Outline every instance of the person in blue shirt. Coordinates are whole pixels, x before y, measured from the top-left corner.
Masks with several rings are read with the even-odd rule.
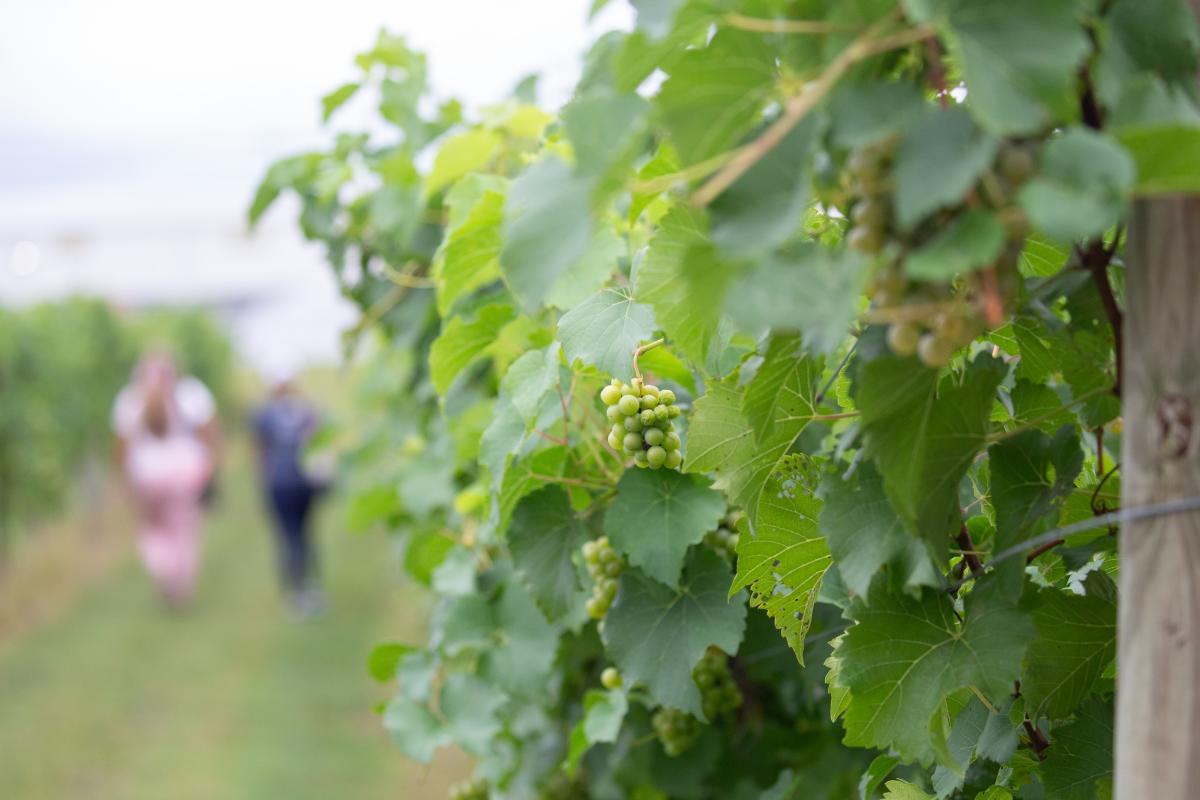
[[[291,374],[280,374],[273,379],[270,398],[254,414],[253,425],[257,441],[261,475],[270,510],[274,516],[280,573],[283,587],[296,613],[302,617],[310,617],[321,610],[323,600],[316,582],[316,554],[309,523],[310,513],[321,488],[305,471],[303,461],[305,448],[318,423],[316,411],[299,395]]]

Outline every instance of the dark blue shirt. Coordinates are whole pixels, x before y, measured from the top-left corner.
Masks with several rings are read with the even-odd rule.
[[[262,450],[264,479],[269,487],[296,487],[309,484],[301,464],[304,448],[313,432],[316,422],[316,414],[297,397],[283,396],[271,400],[257,411],[254,417],[254,427]]]

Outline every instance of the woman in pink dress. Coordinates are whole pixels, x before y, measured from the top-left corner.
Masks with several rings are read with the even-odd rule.
[[[114,407],[113,422],[121,443],[121,462],[138,504],[141,520],[139,543],[140,556],[169,606],[181,607],[190,600],[195,584],[200,548],[201,496],[214,468],[212,450],[206,439],[215,419],[215,409],[210,392],[193,378],[178,378],[172,358],[156,352],[143,358],[136,371],[134,381],[119,394]]]

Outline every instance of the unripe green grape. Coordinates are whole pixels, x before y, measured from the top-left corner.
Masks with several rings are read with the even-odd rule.
[[[640,408],[640,402],[638,398],[632,395],[625,395],[620,398],[618,405],[621,415],[630,416],[637,414]]]
[[[682,414],[682,410],[679,406],[675,405],[668,406],[668,418],[672,419],[676,418]]]
[[[645,428],[643,438],[646,444],[653,446],[662,444],[665,438],[665,434],[662,429],[655,427]]]
[[[662,445],[667,452],[677,451],[681,445],[681,440],[677,433],[673,431],[670,431],[665,434]]]
[[[590,563],[594,563],[598,560],[599,550],[599,546],[597,542],[593,540],[589,540],[583,544],[581,550],[586,561]]]
[[[665,389],[659,393],[658,397],[661,404],[669,406],[676,402],[676,398],[675,393],[669,389]]]
[[[682,458],[681,452],[678,449],[667,452],[664,464],[667,468],[674,469],[678,468],[681,464]]]
[[[604,569],[605,575],[611,578],[616,578],[621,575],[623,568],[619,561],[613,561],[604,565]]]
[[[617,422],[612,425],[610,429],[610,433],[618,437],[618,439],[622,439],[627,431],[626,430],[623,422]]]
[[[623,683],[623,679],[619,671],[614,666],[609,666],[602,671],[601,678],[601,684],[606,688],[612,690],[620,688]]]
[[[932,333],[927,333],[920,338],[917,351],[919,359],[927,366],[934,369],[938,369],[949,363],[953,356],[955,349],[952,344],[942,339],[937,335]]]
[[[846,170],[865,184],[882,177],[882,164],[878,154],[867,149],[860,149],[850,154],[846,163]]]
[[[606,408],[606,417],[611,422],[617,422],[622,416],[619,407],[616,405],[611,405]]]
[[[608,445],[614,450],[618,452],[622,450],[622,444],[621,439],[611,432],[608,436]]]
[[[643,439],[640,433],[630,432],[625,435],[622,443],[625,450],[629,452],[635,452],[642,449]]]
[[[640,418],[636,416],[624,418],[623,426],[624,432],[640,433],[643,430],[644,426]]]
[[[659,388],[656,386],[651,384],[643,386],[643,391],[642,393],[643,397],[648,396],[658,396],[660,392]]]
[[[654,408],[653,413],[658,421],[666,421],[669,417],[669,411],[667,405],[659,404]]]
[[[660,446],[652,446],[646,452],[647,461],[650,467],[656,469],[662,467],[666,460],[667,454],[666,450]]]
[[[909,356],[915,353],[921,336],[920,328],[914,323],[908,322],[898,322],[890,325],[887,332],[887,342],[892,351],[898,356]]]
[[[641,398],[640,405],[642,409],[651,409],[658,403],[658,399],[656,395],[643,394]]]
[[[610,384],[601,389],[600,398],[606,405],[611,406],[617,403],[622,396],[619,388]]]
[[[635,378],[630,382],[630,384],[636,395],[640,396],[642,392],[644,384],[641,378]]]
[[[850,230],[846,237],[846,242],[849,247],[864,254],[874,254],[882,250],[885,243],[885,236],[882,231],[864,226],[856,226]]]
[[[648,409],[640,411],[640,418],[644,425],[654,425],[657,419],[654,413],[653,409]]]
[[[939,338],[955,346],[964,344],[973,338],[973,333],[970,322],[965,312],[959,311],[955,312],[946,312],[940,315],[936,322],[935,329]]]
[[[647,468],[649,465],[645,450],[639,450],[634,453],[634,461],[636,466],[643,468]]]
[[[621,389],[622,396],[632,396],[636,397],[637,395],[633,388],[627,384],[622,384]]]
[[[586,612],[591,619],[598,619],[604,617],[607,611],[607,606],[600,597],[594,596],[587,601],[585,608]]]

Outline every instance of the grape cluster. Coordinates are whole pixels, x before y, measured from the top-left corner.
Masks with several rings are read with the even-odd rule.
[[[728,512],[717,528],[705,535],[704,543],[720,556],[727,561],[732,561],[736,555],[736,551],[739,537],[735,527],[742,514],[736,510]]]
[[[985,280],[980,272],[963,276],[952,284],[913,280],[904,273],[905,253],[923,244],[951,224],[964,207],[945,210],[903,236],[895,227],[889,194],[896,142],[894,136],[851,153],[846,165],[852,202],[846,245],[865,254],[885,256],[868,288],[873,306],[888,319],[887,342],[896,355],[915,355],[929,367],[938,368],[949,362],[956,350],[973,340],[989,324],[999,324],[1005,304],[1012,299],[1018,283],[1017,262],[1028,226],[1023,214],[1011,204],[1016,191],[1036,172],[1035,152],[1026,143],[1010,141],[1000,147],[996,159],[973,193],[977,203],[996,211],[1006,225],[1007,241]]]
[[[619,578],[625,566],[605,535],[598,539],[586,542],[581,549],[587,569],[593,581],[593,592],[586,605],[587,614],[594,619],[603,619],[616,596]]]
[[[742,702],[742,695],[730,671],[727,655],[715,648],[710,648],[693,670],[693,679],[701,692],[702,706],[705,716],[711,722],[721,714],[738,708]]]
[[[607,407],[607,417],[612,425],[608,438],[609,445],[618,452],[632,453],[636,466],[654,469],[665,467],[675,469],[681,465],[680,438],[673,428],[671,420],[679,416],[681,410],[675,403],[675,394],[669,389],[659,390],[656,386],[643,383],[640,378],[634,378],[628,385],[616,379],[602,389],[600,397]]]
[[[652,725],[658,739],[667,755],[673,757],[680,755],[693,745],[701,733],[701,722],[691,715],[675,708],[661,707],[652,716]]]
[[[489,800],[489,786],[487,780],[480,778],[473,778],[457,783],[450,788],[448,794],[449,800]]]

